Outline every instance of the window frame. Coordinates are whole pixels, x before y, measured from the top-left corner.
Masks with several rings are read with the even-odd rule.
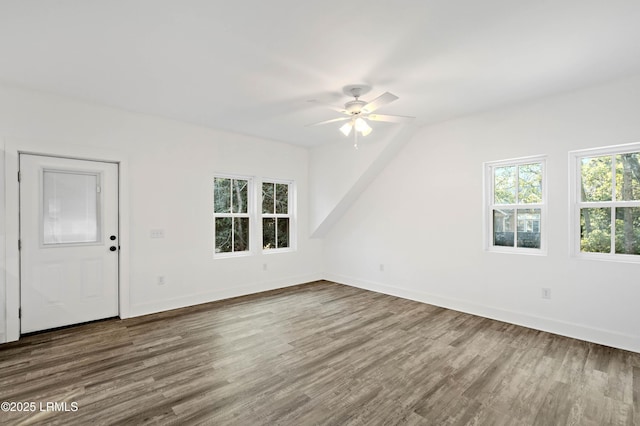
[[[521,254],[539,256],[547,256],[548,238],[548,213],[547,158],[545,154],[525,157],[483,162],[483,181],[484,194],[483,198],[484,208],[484,251],[499,253]],[[494,169],[498,167],[527,165],[528,164],[541,163],[542,185],[542,200],[538,203],[516,203],[506,204],[495,204]],[[493,210],[499,207],[506,209],[513,209],[515,213],[514,234],[514,241],[517,241],[518,224],[517,210],[540,209],[540,248],[508,246],[497,246],[493,244],[494,223]],[[519,177],[517,172],[515,184],[517,199],[519,184]]]
[[[296,251],[296,244],[297,240],[296,236],[296,213],[297,209],[296,202],[296,188],[295,181],[279,179],[263,178],[258,183],[260,188],[256,190],[258,195],[259,205],[259,222],[260,234],[259,238],[260,244],[260,248],[263,254],[272,254]],[[289,218],[289,246],[281,248],[274,248],[264,249],[264,235],[263,218]],[[276,213],[262,213],[262,188],[264,183],[275,184],[284,184],[288,186],[287,202],[288,214]]]
[[[217,173],[213,175],[213,189],[212,193],[213,197],[212,207],[213,211],[212,231],[213,239],[213,255],[214,259],[252,256],[255,250],[253,246],[255,239],[255,231],[256,227],[255,218],[256,216],[255,211],[254,178],[250,176],[229,174],[221,174]],[[241,251],[221,252],[216,252],[216,219],[224,217],[237,218],[249,218],[248,246],[248,250]],[[215,178],[226,179],[247,180],[247,213],[215,213]]]
[[[571,257],[587,260],[595,260],[632,263],[640,263],[640,255],[615,253],[615,207],[640,207],[640,201],[616,201],[616,184],[615,161],[612,161],[612,201],[582,201],[581,190],[582,171],[580,165],[582,158],[589,157],[611,156],[614,160],[616,155],[640,152],[640,141],[635,143],[616,145],[571,151],[569,153],[569,221],[570,237],[569,244]],[[580,249],[581,239],[580,213],[582,208],[611,208],[611,251],[607,253],[582,252]]]

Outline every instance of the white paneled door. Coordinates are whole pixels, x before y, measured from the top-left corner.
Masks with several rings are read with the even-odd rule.
[[[118,260],[119,254],[118,215],[118,165],[111,163],[25,154],[20,154],[20,265],[21,332],[26,333],[116,316],[119,312],[118,301]]]

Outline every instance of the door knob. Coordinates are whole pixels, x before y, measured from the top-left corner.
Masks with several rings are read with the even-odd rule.
[[[115,251],[117,250],[116,246],[111,246],[109,250],[111,251]]]
[[[110,238],[110,240],[114,241],[115,239],[116,241],[116,236],[115,235],[111,235]]]

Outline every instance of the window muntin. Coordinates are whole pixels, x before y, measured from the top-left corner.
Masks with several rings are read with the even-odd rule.
[[[573,233],[572,238],[575,255],[613,260],[640,261],[640,205],[640,144],[632,144],[627,146],[609,147],[593,150],[577,151],[570,154],[573,169],[572,190],[572,210],[571,217]]]
[[[292,196],[292,187],[291,183],[264,181],[262,185],[262,242],[263,250],[289,249],[292,246],[291,241],[292,204],[291,200]]]
[[[214,177],[214,232],[215,254],[246,253],[250,252],[251,221],[250,216],[250,188],[251,180],[247,178],[225,177]]]
[[[530,158],[485,163],[485,176],[488,186],[486,194],[488,216],[487,225],[487,248],[496,251],[507,251],[538,254],[543,253],[545,245],[543,234],[544,230],[545,200],[544,180],[545,164],[545,157],[532,157]]]

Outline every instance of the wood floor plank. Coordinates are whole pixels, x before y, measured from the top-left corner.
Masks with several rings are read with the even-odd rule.
[[[610,348],[378,293],[324,281],[124,320],[114,319],[26,336],[17,342],[0,345],[0,401],[77,402],[78,411],[0,412],[0,424],[59,424],[64,425],[109,424],[323,425],[640,425],[640,354]]]

